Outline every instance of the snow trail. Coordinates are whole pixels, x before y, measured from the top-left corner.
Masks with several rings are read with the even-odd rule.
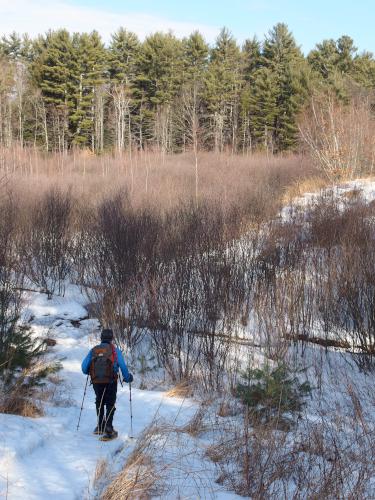
[[[91,433],[96,424],[95,400],[93,388],[88,386],[79,431],[76,430],[86,377],[81,373],[81,361],[92,346],[98,343],[99,325],[96,320],[88,319],[83,297],[77,287],[68,287],[65,297],[54,297],[51,301],[43,294],[29,294],[25,313],[36,335],[55,339],[57,343],[52,349],[51,357],[61,360],[62,368],[58,375],[64,380],[55,389],[59,392],[45,407],[45,416],[36,419],[0,414],[0,497],[5,494],[9,500],[23,500],[46,499],[63,500],[90,497],[89,488],[98,460],[105,459],[115,468],[120,468],[126,456],[134,446],[135,440],[130,440],[129,385],[119,386],[114,425],[120,434],[117,440],[104,443]],[[186,423],[196,411],[197,405],[192,401],[166,397],[164,392],[140,390],[132,386],[134,436],[138,436],[146,426],[151,423],[155,415],[178,425]],[[116,458],[121,454],[121,463],[116,464]]]

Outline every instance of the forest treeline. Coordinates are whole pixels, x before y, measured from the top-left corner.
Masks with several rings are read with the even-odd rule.
[[[305,57],[286,24],[277,24],[261,42],[255,38],[246,40],[241,48],[227,29],[222,30],[213,46],[209,46],[198,31],[181,40],[170,33],[154,33],[141,42],[135,34],[122,28],[113,34],[109,44],[105,45],[99,33],[70,33],[65,30],[51,31],[34,39],[14,33],[0,40],[0,145],[7,148],[13,145],[32,146],[49,151],[65,152],[75,147],[89,148],[96,153],[111,150],[121,151],[138,148],[156,147],[165,152],[177,152],[189,149],[241,152],[260,150],[278,152],[297,148],[298,139],[298,117],[303,106],[314,92],[328,90],[345,102],[353,93],[373,90],[375,86],[375,60],[370,52],[359,53],[349,35],[320,43]]]

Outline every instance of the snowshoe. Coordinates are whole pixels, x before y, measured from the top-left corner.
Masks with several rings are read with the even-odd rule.
[[[100,441],[110,441],[116,439],[118,436],[118,432],[114,430],[113,430],[110,432],[106,431],[100,438]]]
[[[96,426],[93,432],[94,435],[103,435],[105,433],[104,430],[103,430],[98,426]]]

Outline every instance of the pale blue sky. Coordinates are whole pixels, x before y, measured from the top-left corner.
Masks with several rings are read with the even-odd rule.
[[[211,43],[221,27],[225,25],[231,30],[239,42],[256,34],[260,39],[276,22],[286,22],[305,52],[311,49],[318,42],[325,38],[337,38],[343,34],[349,34],[361,51],[366,49],[375,52],[375,0],[317,0],[313,1],[295,0],[230,0],[226,1],[200,0],[55,0],[0,0],[0,33],[14,30],[22,32],[27,31],[33,34],[44,31],[49,28],[66,27],[71,30],[84,31],[95,29],[102,33],[105,39],[121,25],[135,31],[142,37],[153,31],[171,29],[179,36],[183,36],[197,27]]]
[[[195,22],[215,26],[227,26],[240,41],[256,33],[260,36],[266,32],[276,23],[281,21],[287,23],[298,41],[305,50],[309,50],[319,41],[325,38],[337,38],[343,34],[348,34],[353,37],[359,48],[375,51],[375,0],[318,0],[312,1],[306,0],[240,0],[218,1],[206,0],[109,0],[105,2],[97,0],[69,0],[73,3],[80,3],[87,6],[104,7],[120,13],[127,12],[141,12],[161,16],[176,21],[187,21],[191,23]]]

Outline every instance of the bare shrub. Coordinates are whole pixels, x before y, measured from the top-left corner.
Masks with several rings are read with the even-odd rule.
[[[231,381],[235,385],[234,351],[232,339],[243,325],[248,324],[258,283],[270,271],[269,280],[277,267],[286,263],[277,262],[279,249],[273,249],[267,254],[261,223],[279,209],[284,189],[291,182],[312,174],[312,169],[299,157],[269,158],[258,156],[247,158],[200,153],[199,190],[199,206],[196,202],[195,172],[191,167],[191,155],[171,156],[158,156],[158,152],[135,153],[131,160],[120,156],[92,158],[77,154],[57,156],[59,179],[50,157],[28,156],[21,151],[11,158],[8,150],[9,161],[24,163],[20,176],[14,168],[18,197],[31,210],[20,237],[24,268],[30,281],[46,290],[49,296],[56,291],[63,293],[64,283],[67,277],[84,288],[102,324],[113,328],[118,342],[133,350],[143,336],[147,334],[161,364],[175,382],[195,379],[205,390],[222,389],[229,370]],[[41,199],[26,189],[24,178],[31,187],[36,169],[26,168],[27,163],[38,161],[38,179],[43,178]],[[299,248],[290,246],[282,257],[290,265]],[[72,190],[80,200],[77,204],[66,190],[67,182],[77,180]],[[59,187],[50,191],[52,181]],[[148,181],[143,185],[145,172]]]
[[[351,178],[366,173],[372,173],[374,165],[375,144],[374,135],[374,119],[371,107],[371,98],[362,96],[350,100],[348,104],[340,102],[330,93],[325,93],[313,97],[300,124],[300,134],[310,151],[314,160],[322,171],[331,181],[341,178]]]
[[[282,361],[286,354],[291,340],[297,341],[302,337],[308,336],[313,324],[314,288],[308,277],[308,260],[306,254],[306,242],[303,226],[297,217],[282,223],[278,221],[268,225],[264,231],[264,235],[255,260],[257,271],[254,285],[253,316],[256,323],[257,337],[265,350],[266,355],[272,359]]]
[[[105,200],[98,208],[97,214],[83,230],[84,234],[81,243],[84,261],[81,273],[82,279],[86,292],[91,300],[97,307],[97,313],[103,325],[109,325],[113,328],[118,341],[126,341],[130,348],[134,347],[141,337],[144,325],[144,310],[145,300],[144,295],[150,275],[155,265],[155,244],[158,227],[158,220],[147,210],[135,212],[128,203],[126,195],[118,195],[113,199]]]
[[[372,474],[373,446],[372,430],[364,420],[359,419],[354,415],[350,420],[337,418],[333,421],[322,413],[318,421],[311,421],[307,418],[301,420],[298,426],[287,432],[280,431],[273,424],[253,426],[246,411],[240,425],[238,420],[226,421],[221,433],[221,439],[207,448],[207,456],[216,464],[219,476],[217,481],[240,494],[256,499],[321,498],[371,498],[374,489],[369,481]],[[346,431],[348,424],[351,431]]]
[[[50,298],[56,291],[60,294],[64,294],[65,280],[70,273],[71,265],[70,253],[72,245],[71,225],[72,205],[72,199],[70,195],[57,190],[52,190],[44,195],[41,200],[31,207],[29,216],[25,221],[20,247],[25,274],[30,282],[44,290]]]
[[[243,316],[247,301],[247,279],[243,250],[237,251],[234,239],[238,234],[241,219],[235,223],[231,218],[231,214],[224,213],[215,205],[201,205],[197,207],[191,205],[175,211],[165,218],[164,229],[157,257],[157,273],[153,275],[148,303],[148,312],[149,324],[152,331],[152,341],[160,363],[164,366],[174,381],[196,378],[206,388],[220,388],[225,371],[226,362],[231,349],[232,328],[238,319]]]
[[[372,317],[374,289],[373,271],[372,264],[374,260],[373,247],[375,232],[373,217],[373,206],[364,202],[357,196],[344,202],[331,199],[313,207],[309,213],[309,227],[304,253],[309,256],[309,265],[308,269],[309,279],[315,289],[314,314],[327,340],[336,339],[342,346],[349,344],[353,350],[356,360],[371,364],[371,358],[367,356],[374,353],[373,321]],[[363,357],[355,353],[359,350],[367,355]]]
[[[148,315],[150,327],[152,331],[152,341],[159,361],[165,368],[174,381],[190,379],[199,358],[199,349],[200,337],[194,334],[197,319],[201,313],[201,297],[195,271],[195,263],[198,256],[196,240],[199,217],[198,212],[192,204],[168,215],[163,226],[164,230],[158,257],[158,272],[152,278],[148,303]]]
[[[329,194],[318,198],[301,214],[297,214],[289,221],[271,225],[260,251],[258,258],[262,279],[257,281],[254,310],[258,328],[268,355],[281,357],[289,344],[284,341],[293,340],[297,343],[313,342],[326,347],[333,346],[344,348],[351,348],[356,360],[364,366],[370,367],[375,347],[373,331],[375,327],[372,314],[375,285],[373,265],[374,259],[373,251],[375,235],[373,205],[365,203],[359,194],[339,199]]]
[[[367,244],[363,248],[349,246],[345,246],[336,263],[336,296],[338,301],[336,317],[336,323],[341,318],[341,326],[349,335],[352,339],[352,344],[355,349],[359,349],[364,353],[372,357],[375,352],[375,322],[373,313],[375,306],[375,284],[373,263],[375,258],[373,244],[374,246],[374,234],[367,240]],[[372,360],[367,356],[357,358],[366,365],[372,364]]]
[[[0,223],[0,390],[0,412],[19,414],[25,416],[38,416],[41,412],[37,400],[40,395],[39,389],[45,377],[59,368],[57,364],[46,364],[41,361],[47,346],[39,340],[32,337],[30,327],[20,321],[23,304],[22,296],[23,280],[23,273],[19,258],[17,242],[17,235],[19,231],[19,215],[11,198],[6,198],[0,205],[1,214]]]

